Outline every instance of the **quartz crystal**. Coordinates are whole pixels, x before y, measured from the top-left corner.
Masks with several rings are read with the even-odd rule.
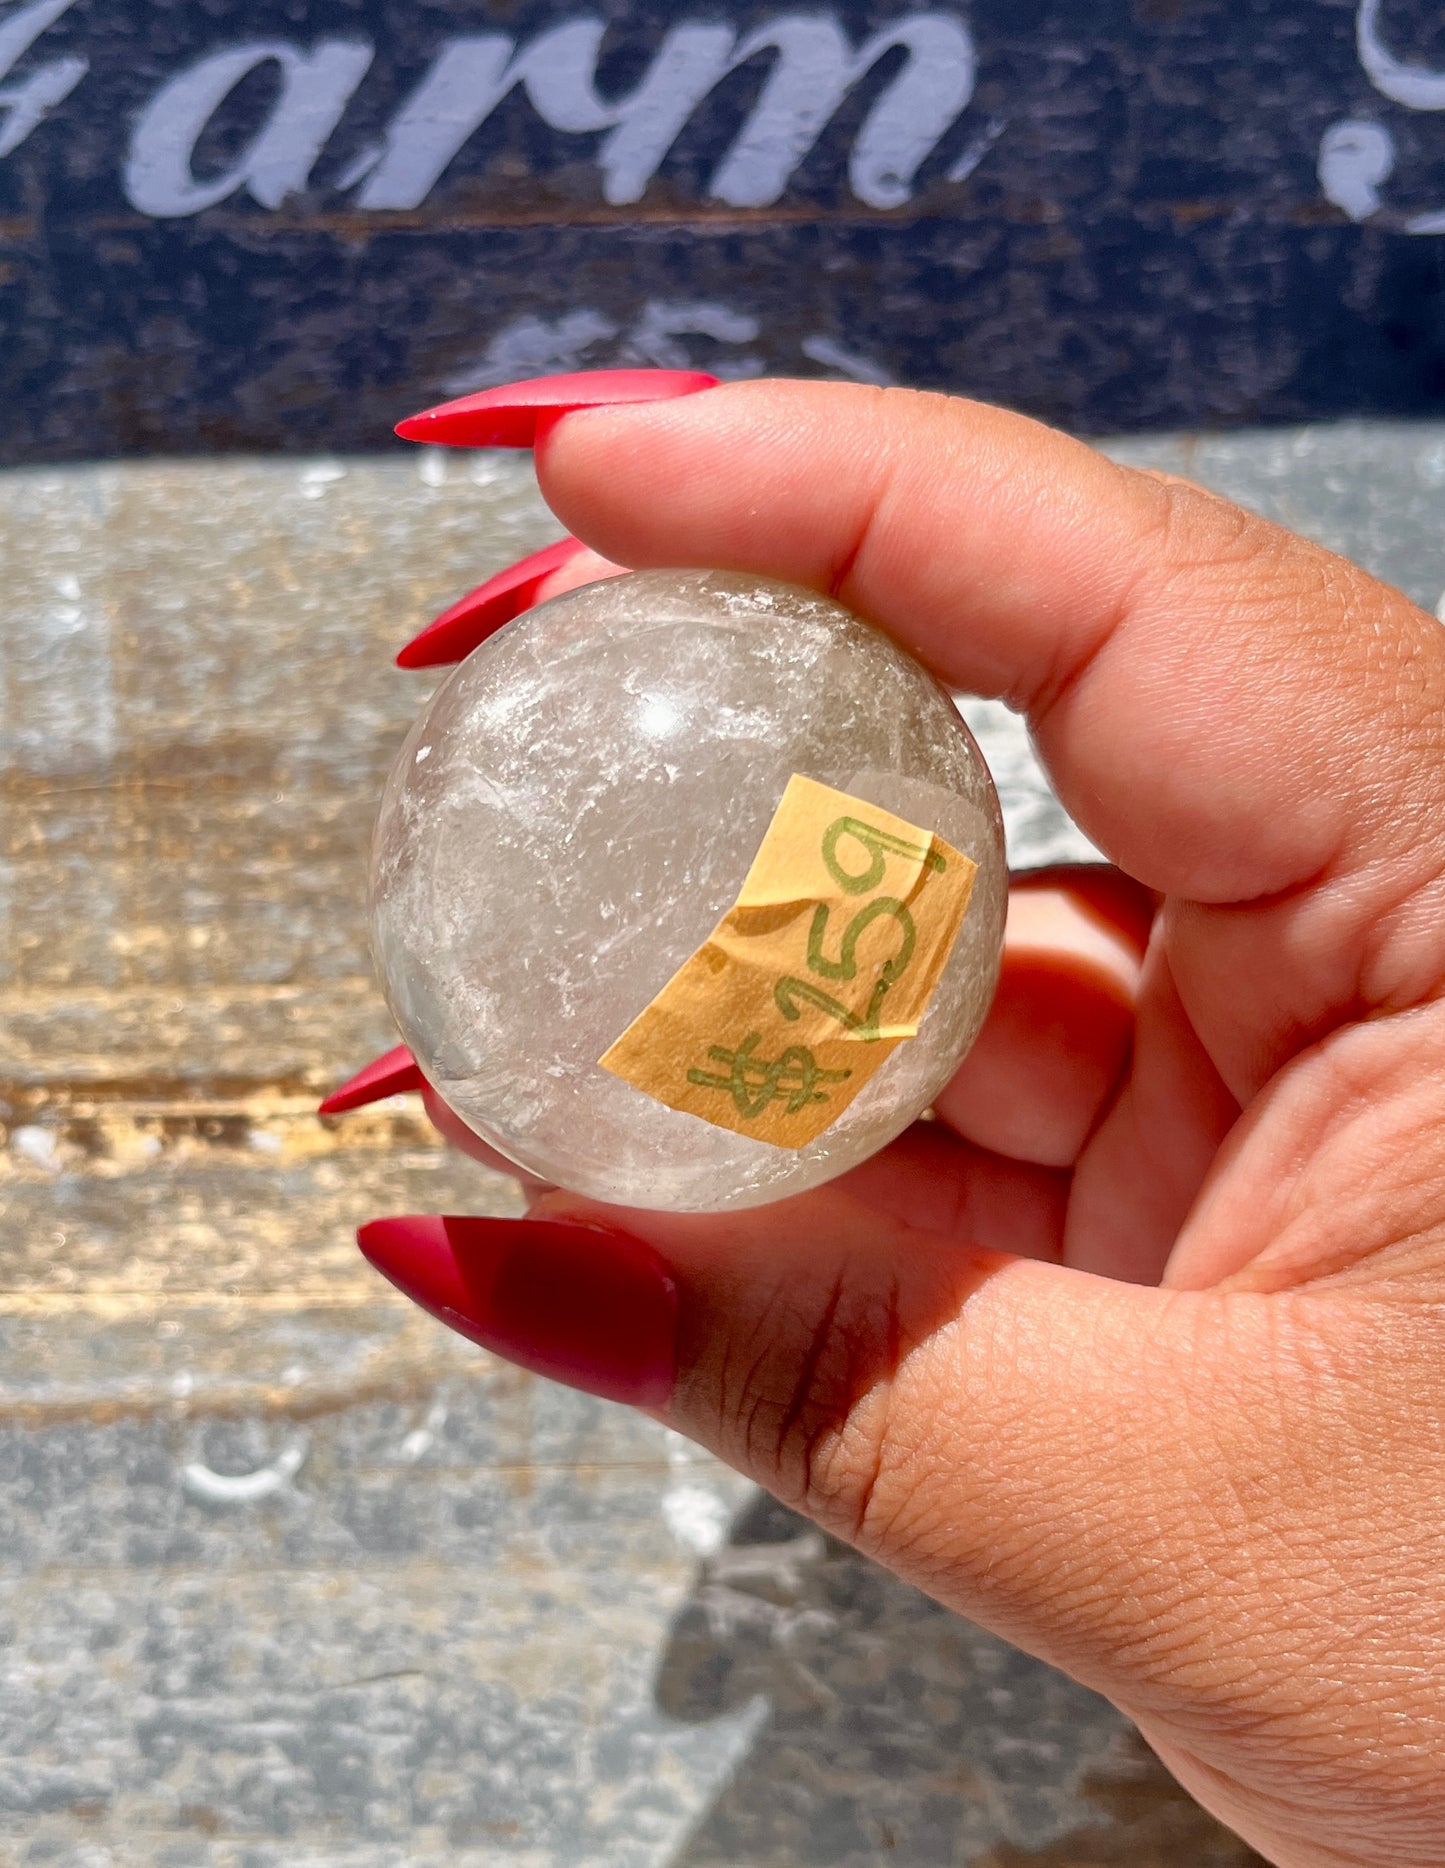
[[[891,640],[835,603],[793,587],[730,573],[645,572],[596,583],[530,610],[480,646],[446,679],[405,742],[385,792],[374,842],[371,899],[375,951],[396,1023],[432,1085],[480,1137],[531,1173],[602,1201],[692,1212],[747,1207],[802,1192],[864,1160],[916,1119],[952,1075],[980,1026],[996,984],[1006,900],[1002,823],[989,771],[948,694]],[[801,1150],[778,1148],[667,1107],[596,1063],[730,909],[791,775],[796,772],[876,805],[937,834],[979,864],[970,906],[917,1036],[902,1043],[831,1127]]]

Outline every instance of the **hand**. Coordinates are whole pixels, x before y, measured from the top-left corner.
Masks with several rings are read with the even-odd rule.
[[[547,1191],[520,1227],[436,1234],[437,1253],[493,1255],[489,1273],[468,1278],[469,1331],[532,1366],[641,1403],[900,1575],[1115,1700],[1197,1798],[1282,1868],[1445,1864],[1445,631],[1390,587],[1190,485],[1132,471],[1028,420],[956,400],[838,386],[751,382],[664,403],[570,414],[538,441],[538,471],[549,502],[580,537],[617,564],[732,567],[825,589],[890,632],[953,686],[1023,707],[1063,802],[1118,869],[1035,880],[1015,893],[1001,993],[980,1041],[927,1123],[849,1177],[792,1202],[717,1219],[623,1212]],[[441,1260],[402,1266],[381,1225],[368,1248],[400,1282],[437,1308]]]

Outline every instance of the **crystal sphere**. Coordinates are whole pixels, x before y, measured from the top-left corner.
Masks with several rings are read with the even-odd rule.
[[[836,603],[792,586],[722,572],[642,572],[595,583],[531,609],[481,645],[444,681],[405,741],[384,793],[372,852],[371,907],[374,950],[395,1021],[429,1081],[478,1136],[531,1173],[601,1201],[680,1211],[721,1210],[771,1202],[825,1182],[873,1154],[923,1112],[952,1075],[981,1025],[996,986],[1008,886],[999,803],[983,758],[946,691],[895,643]],[[777,1147],[666,1106],[596,1062],[705,940],[733,903],[792,774],[814,779],[935,833],[979,865],[966,915],[915,1037],[902,1041],[831,1126],[801,1149]]]

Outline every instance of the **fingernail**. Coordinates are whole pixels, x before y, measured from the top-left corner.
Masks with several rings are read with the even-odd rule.
[[[357,1241],[369,1262],[413,1301],[462,1335],[526,1369],[604,1398],[644,1407],[662,1407],[670,1397],[675,1379],[676,1286],[663,1261],[650,1247],[628,1235],[551,1221],[408,1216],[378,1220],[360,1228]]]
[[[421,1089],[426,1082],[408,1047],[398,1046],[373,1061],[331,1093],[319,1106],[318,1114],[328,1116],[359,1108],[392,1095]]]
[[[551,574],[587,548],[570,535],[528,556],[487,580],[440,615],[397,654],[396,664],[404,669],[416,669],[458,662],[498,629],[533,605],[539,585]]]
[[[676,398],[716,386],[719,379],[705,372],[652,369],[618,369],[547,376],[489,389],[424,411],[399,423],[395,432],[402,438],[424,443],[456,446],[529,448],[534,445],[539,430],[572,410]]]

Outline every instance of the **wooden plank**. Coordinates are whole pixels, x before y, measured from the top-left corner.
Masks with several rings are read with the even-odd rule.
[[[215,0],[203,7],[153,7],[130,0],[9,0],[0,24],[0,389],[8,411],[0,457],[11,462],[122,452],[383,446],[407,407],[513,376],[615,363],[716,364],[727,373],[832,373],[958,388],[1092,430],[1441,410],[1439,109],[1444,90],[1435,14],[1424,0],[1284,0],[1244,8],[1227,0],[976,0],[967,8],[838,0],[836,5],[604,3],[514,0],[490,13],[396,0]]]
[[[15,1085],[124,1085],[128,1094],[252,1081],[318,1090],[390,1039],[373,991],[362,907],[369,826],[386,765],[431,682],[390,668],[390,653],[454,594],[556,533],[521,462],[485,463],[481,483],[431,454],[364,473],[328,461],[273,470],[246,461],[200,469],[170,462],[63,477],[20,473],[7,482],[0,531],[5,583],[0,693],[4,725],[0,1014],[7,1036],[0,1073]]]

